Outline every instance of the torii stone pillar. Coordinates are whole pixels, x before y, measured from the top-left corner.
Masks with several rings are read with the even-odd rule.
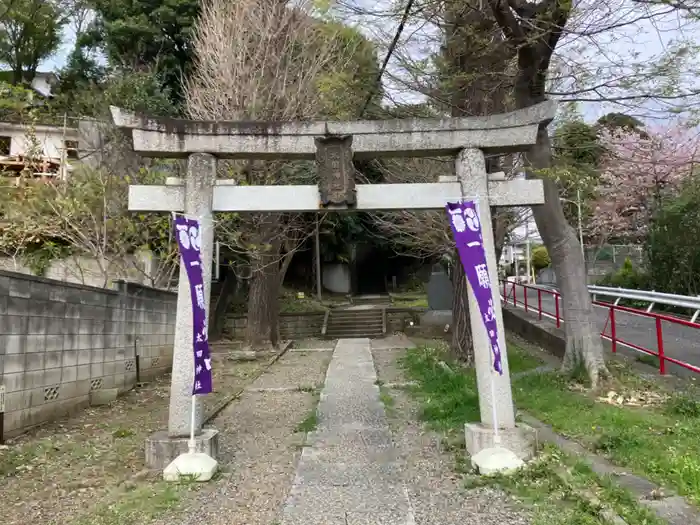
[[[515,422],[503,321],[499,289],[497,284],[498,268],[496,259],[490,207],[488,201],[488,176],[486,171],[484,154],[479,150],[473,149],[464,149],[456,157],[455,169],[463,198],[467,200],[476,196],[480,199],[477,204],[482,231],[484,248],[489,276],[495,281],[492,285],[492,293],[501,351],[503,375],[493,374],[493,359],[488,338],[471,285],[467,283],[469,301],[470,321],[474,348],[481,421],[485,429],[493,427],[494,404],[499,427],[509,429],[515,427]],[[492,399],[491,386],[492,375],[495,382],[495,399]]]
[[[193,343],[193,317],[188,277],[184,265],[179,266],[177,310],[177,323],[175,330],[168,426],[169,437],[188,437],[190,432],[190,420],[192,388],[194,374]],[[201,233],[201,253],[204,293],[207,315],[209,315],[214,239],[213,212],[213,189],[216,178],[217,162],[215,157],[209,154],[196,153],[189,156],[185,184],[185,215],[199,220]],[[201,397],[197,397],[195,417],[196,431],[201,431],[203,415]]]
[[[146,463],[152,468],[162,469],[180,454],[186,452],[190,431],[194,369],[193,346],[193,316],[189,283],[185,267],[181,263],[179,271],[176,324],[175,328],[168,422],[168,432],[158,432],[149,437],[146,444]],[[214,239],[213,210],[213,193],[217,169],[217,160],[213,155],[204,153],[189,154],[184,187],[184,214],[199,220],[201,232],[201,252],[205,305],[208,316],[210,306],[210,300]],[[201,397],[197,397],[195,403],[195,426],[197,451],[216,458],[218,447],[218,431],[211,429],[202,432],[203,410]]]

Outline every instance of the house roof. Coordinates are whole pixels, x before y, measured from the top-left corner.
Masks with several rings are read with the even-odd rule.
[[[58,82],[59,76],[53,72],[35,72],[35,79],[46,79],[49,85],[52,85]],[[0,81],[10,83],[13,79],[13,72],[6,70],[0,70]],[[32,87],[37,93],[45,97],[51,97],[52,95],[51,90],[41,89],[33,82]]]

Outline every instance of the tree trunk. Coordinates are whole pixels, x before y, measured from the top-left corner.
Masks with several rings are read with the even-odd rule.
[[[456,117],[491,114],[503,111],[509,86],[500,79],[494,81],[493,70],[503,70],[508,55],[500,39],[491,37],[497,33],[497,25],[489,10],[485,10],[476,0],[448,0],[445,4],[444,45],[441,52],[445,60],[443,72],[443,88],[446,92],[443,99],[449,103],[452,116]],[[472,337],[468,306],[467,281],[465,273],[458,256],[457,252],[453,269],[453,300],[452,351],[469,365],[473,364]],[[487,156],[486,163],[487,172],[499,171],[499,159]],[[492,216],[497,216],[492,208]],[[502,246],[502,241],[496,245]]]
[[[502,210],[498,210],[497,208],[492,208],[492,229],[494,237],[494,245],[497,264],[500,260],[506,236],[510,227],[510,214]]]
[[[282,284],[283,277],[280,270],[278,269],[278,265],[274,265],[274,271],[268,276],[269,282],[269,287],[268,291],[269,295],[269,307],[267,311],[268,315],[269,336],[269,340],[273,348],[277,348],[280,339],[279,332],[279,307],[280,303],[279,298],[280,289]]]
[[[270,317],[269,310],[271,306],[270,304],[269,279],[266,271],[265,269],[255,272],[251,280],[248,301],[247,323],[245,335],[245,344],[252,349],[261,349],[266,347],[270,337]]]
[[[533,214],[540,234],[548,250],[561,292],[562,300],[564,326],[566,333],[566,351],[563,363],[563,370],[569,371],[581,365],[586,366],[593,388],[597,385],[601,376],[605,377],[608,373],[605,363],[602,344],[596,324],[590,295],[588,291],[586,270],[576,233],[572,227],[567,223],[559,197],[559,188],[553,180],[543,177],[545,204],[533,207]],[[527,155],[526,162],[537,171],[551,166],[551,146],[546,127],[542,125],[539,130],[536,144]],[[536,173],[528,169],[528,176],[534,178]]]
[[[453,295],[452,314],[452,333],[451,350],[457,357],[461,361],[471,367],[474,363],[474,355],[473,342],[469,314],[467,279],[456,249],[455,250],[452,271]]]
[[[295,252],[293,251],[289,251],[283,256],[279,272],[278,284],[278,288],[281,290],[284,284],[284,280],[287,272],[291,263]]]
[[[223,334],[227,316],[230,308],[243,288],[235,273],[231,268],[227,268],[225,274],[218,298],[212,312],[209,328],[209,339],[214,341],[220,339]]]

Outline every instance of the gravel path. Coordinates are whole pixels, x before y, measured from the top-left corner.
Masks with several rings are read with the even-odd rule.
[[[165,516],[157,521],[157,525],[272,525],[276,523],[294,476],[296,466],[305,438],[304,432],[297,432],[297,426],[315,410],[316,396],[305,387],[321,384],[332,352],[304,352],[302,348],[286,354],[264,374],[251,384],[240,398],[220,413],[212,425],[220,431],[220,468],[224,474],[188,501],[174,514]]]
[[[402,465],[402,476],[413,508],[415,525],[450,525],[454,524],[485,525],[530,525],[530,518],[513,503],[509,496],[498,491],[485,488],[468,490],[463,487],[461,476],[456,473],[454,449],[439,434],[427,430],[417,417],[418,404],[404,389],[388,389],[387,392],[395,402],[387,414]],[[379,380],[386,384],[406,381],[399,360],[406,350],[389,348],[385,342],[376,345],[373,340],[373,355]]]

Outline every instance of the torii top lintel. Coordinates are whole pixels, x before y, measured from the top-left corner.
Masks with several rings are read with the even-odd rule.
[[[145,156],[164,157],[185,157],[192,153],[211,153],[221,158],[266,159],[314,159],[316,152],[315,138],[331,135],[353,135],[353,151],[356,157],[379,157],[396,156],[403,157],[451,155],[464,148],[478,148],[487,153],[507,153],[520,151],[535,143],[538,127],[554,118],[557,104],[553,101],[546,101],[527,108],[511,112],[483,117],[471,117],[350,121],[264,122],[200,121],[154,118],[129,112],[113,106],[111,111],[115,126],[131,130],[134,151]]]

